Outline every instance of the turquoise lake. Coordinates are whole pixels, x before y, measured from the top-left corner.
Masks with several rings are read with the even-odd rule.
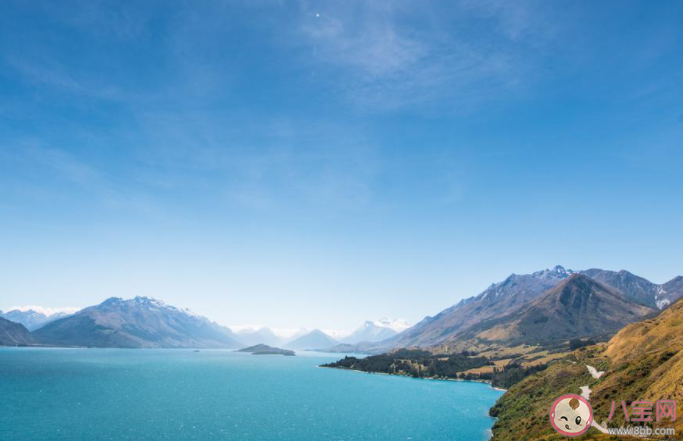
[[[480,383],[423,380],[321,368],[319,364],[338,359],[339,355],[304,353],[294,357],[252,355],[227,351],[83,349],[0,348],[0,440],[62,440],[375,440],[483,441],[489,438],[493,419],[488,416],[488,410],[502,393]]]

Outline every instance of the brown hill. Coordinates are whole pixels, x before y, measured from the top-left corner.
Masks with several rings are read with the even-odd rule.
[[[499,417],[493,429],[495,441],[567,439],[553,432],[548,422],[548,411],[554,399],[566,393],[580,393],[580,386],[589,386],[592,391],[590,397],[596,421],[602,423],[606,422],[613,400],[618,408],[608,427],[619,427],[627,425],[620,407],[621,401],[645,400],[655,403],[659,400],[676,400],[679,404],[676,422],[665,421],[652,424],[658,427],[674,426],[679,434],[683,431],[683,370],[683,300],[679,300],[657,317],[628,325],[618,333],[606,344],[580,349],[564,360],[557,362],[544,371],[531,376],[514,386],[503,396],[492,410],[492,415]],[[612,439],[592,427],[582,439]],[[592,366],[606,373],[598,379],[592,378],[586,366]]]

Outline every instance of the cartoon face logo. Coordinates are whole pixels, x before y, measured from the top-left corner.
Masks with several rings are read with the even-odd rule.
[[[554,429],[559,433],[565,436],[573,437],[581,435],[587,431],[590,427],[593,419],[593,413],[589,402],[584,398],[578,395],[572,394],[568,394],[562,396],[555,400],[550,410],[550,421]]]

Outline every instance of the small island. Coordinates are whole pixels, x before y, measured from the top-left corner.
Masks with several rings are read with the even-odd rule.
[[[285,349],[271,347],[267,345],[263,344],[259,344],[254,346],[249,347],[238,350],[240,352],[252,353],[252,355],[275,355],[294,356],[296,355],[294,351]]]

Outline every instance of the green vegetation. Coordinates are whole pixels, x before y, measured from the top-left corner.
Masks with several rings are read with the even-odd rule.
[[[491,382],[493,386],[504,389],[508,389],[515,384],[521,381],[525,378],[531,375],[546,369],[548,366],[544,364],[526,367],[516,364],[510,364],[503,369],[496,369],[492,375]]]
[[[592,379],[584,365],[567,361],[561,361],[553,364],[543,371],[528,377],[512,387],[502,396],[491,410],[490,415],[499,418],[493,426],[494,440],[499,441],[510,441],[543,439],[554,440],[566,439],[555,432],[550,425],[548,419],[548,413],[554,399],[566,393],[578,393],[581,386],[591,384]]]
[[[548,411],[555,398],[567,393],[580,393],[581,386],[588,386],[591,390],[590,400],[596,422],[602,423],[607,420],[612,403],[615,402],[618,408],[609,424],[610,428],[635,424],[626,422],[620,406],[622,399],[629,406],[633,400],[646,400],[653,403],[662,399],[674,400],[680,403],[683,398],[683,334],[679,327],[683,320],[683,301],[679,301],[654,318],[630,325],[623,329],[606,344],[582,347],[563,360],[553,363],[545,370],[530,376],[508,389],[491,410],[491,415],[498,418],[492,430],[496,441],[539,440],[556,440],[567,439],[554,432],[548,422]],[[679,407],[676,421],[665,420],[657,423],[657,427],[674,427],[679,434],[683,429],[683,409]],[[624,439],[606,435],[592,428],[581,439],[611,440]],[[591,376],[586,366],[591,366],[605,373],[597,380]]]
[[[575,350],[583,347],[595,345],[596,343],[594,340],[590,339],[583,340],[578,338],[574,339],[573,339],[569,341],[570,350],[574,351]]]
[[[484,357],[473,357],[461,354],[449,355],[435,355],[427,351],[403,349],[392,353],[372,356],[360,359],[348,356],[336,362],[323,365],[323,367],[350,369],[374,373],[380,373],[404,375],[421,378],[457,379],[460,372],[488,365],[492,365],[492,361]]]
[[[285,349],[271,347],[262,343],[257,345],[241,349],[237,352],[243,352],[252,353],[252,355],[274,355],[295,356],[296,354],[294,351]]]
[[[507,389],[527,377],[547,368],[548,363],[530,364],[526,358],[522,357],[511,360],[507,358],[493,357],[485,357],[470,351],[463,351],[457,354],[434,354],[428,351],[412,349],[402,349],[391,353],[359,358],[348,356],[336,362],[321,365],[326,367],[356,370],[371,373],[380,373],[410,376],[415,378],[452,379],[490,382],[492,386]]]

